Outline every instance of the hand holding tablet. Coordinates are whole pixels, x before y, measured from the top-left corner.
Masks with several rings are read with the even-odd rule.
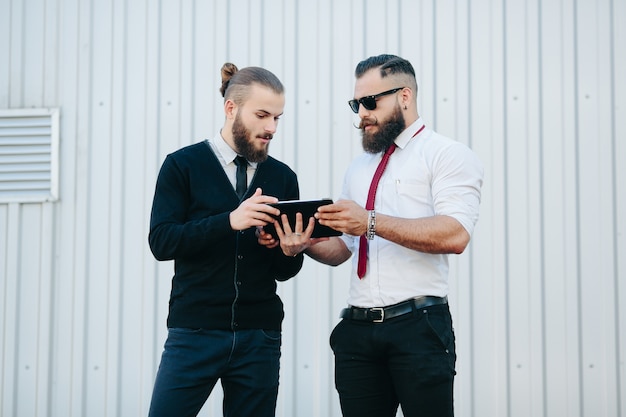
[[[316,200],[301,200],[281,201],[277,203],[268,205],[279,209],[281,214],[286,214],[291,228],[295,229],[296,213],[301,213],[303,221],[306,224],[309,218],[313,217],[318,207],[333,203],[332,199],[320,199]],[[311,238],[317,238],[335,236],[340,236],[342,233],[331,228],[320,224],[316,219],[314,229]],[[274,238],[278,238],[273,224],[269,224],[264,227],[266,232],[271,234]],[[280,221],[280,216],[277,216],[276,219]]]

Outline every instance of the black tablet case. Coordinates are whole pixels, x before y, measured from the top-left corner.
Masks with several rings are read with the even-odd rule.
[[[277,208],[281,211],[281,215],[286,213],[292,232],[295,228],[296,212],[302,213],[303,227],[306,228],[309,218],[313,217],[318,207],[333,203],[332,199],[320,199],[316,200],[302,200],[282,201],[270,205]],[[311,237],[314,238],[336,236],[340,236],[342,233],[331,228],[320,224],[315,219],[315,226]],[[271,234],[274,238],[278,238],[275,228],[273,224],[269,224],[265,226],[265,231]],[[281,223],[280,215],[275,218]]]

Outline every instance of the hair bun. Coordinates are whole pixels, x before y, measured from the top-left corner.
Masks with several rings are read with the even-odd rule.
[[[222,95],[222,97],[225,97],[225,93],[228,87],[229,82],[232,77],[238,70],[237,66],[234,63],[226,62],[221,69],[221,75],[222,83],[219,91]]]

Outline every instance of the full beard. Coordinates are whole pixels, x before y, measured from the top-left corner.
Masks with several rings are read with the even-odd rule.
[[[406,128],[405,120],[399,104],[387,120],[380,122],[373,118],[368,118],[362,119],[359,126],[362,134],[362,145],[365,152],[373,154],[385,151]],[[367,132],[364,128],[369,125],[379,126],[377,132]]]
[[[255,146],[255,139],[253,138],[251,133],[241,121],[239,115],[237,115],[233,123],[232,130],[233,140],[239,154],[244,157],[249,161],[258,163],[263,162],[267,159],[268,155],[269,145],[259,148]],[[268,139],[272,139],[273,135],[269,134],[262,136]]]

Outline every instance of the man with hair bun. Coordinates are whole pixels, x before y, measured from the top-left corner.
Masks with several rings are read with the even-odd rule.
[[[278,390],[283,305],[276,292],[277,282],[294,277],[302,267],[303,255],[286,255],[289,238],[274,246],[259,245],[257,230],[271,222],[280,212],[267,204],[300,198],[296,174],[285,164],[267,154],[285,104],[283,85],[274,74],[263,68],[249,67],[239,70],[233,63],[225,63],[221,70],[225,120],[222,129],[210,139],[185,147],[167,155],[160,170],[156,184],[150,222],[149,244],[153,254],[158,261],[175,260],[167,321],[168,333],[155,382],[149,413],[150,417],[173,417],[196,416],[219,380],[224,391],[223,414],[229,417],[274,417]]]

